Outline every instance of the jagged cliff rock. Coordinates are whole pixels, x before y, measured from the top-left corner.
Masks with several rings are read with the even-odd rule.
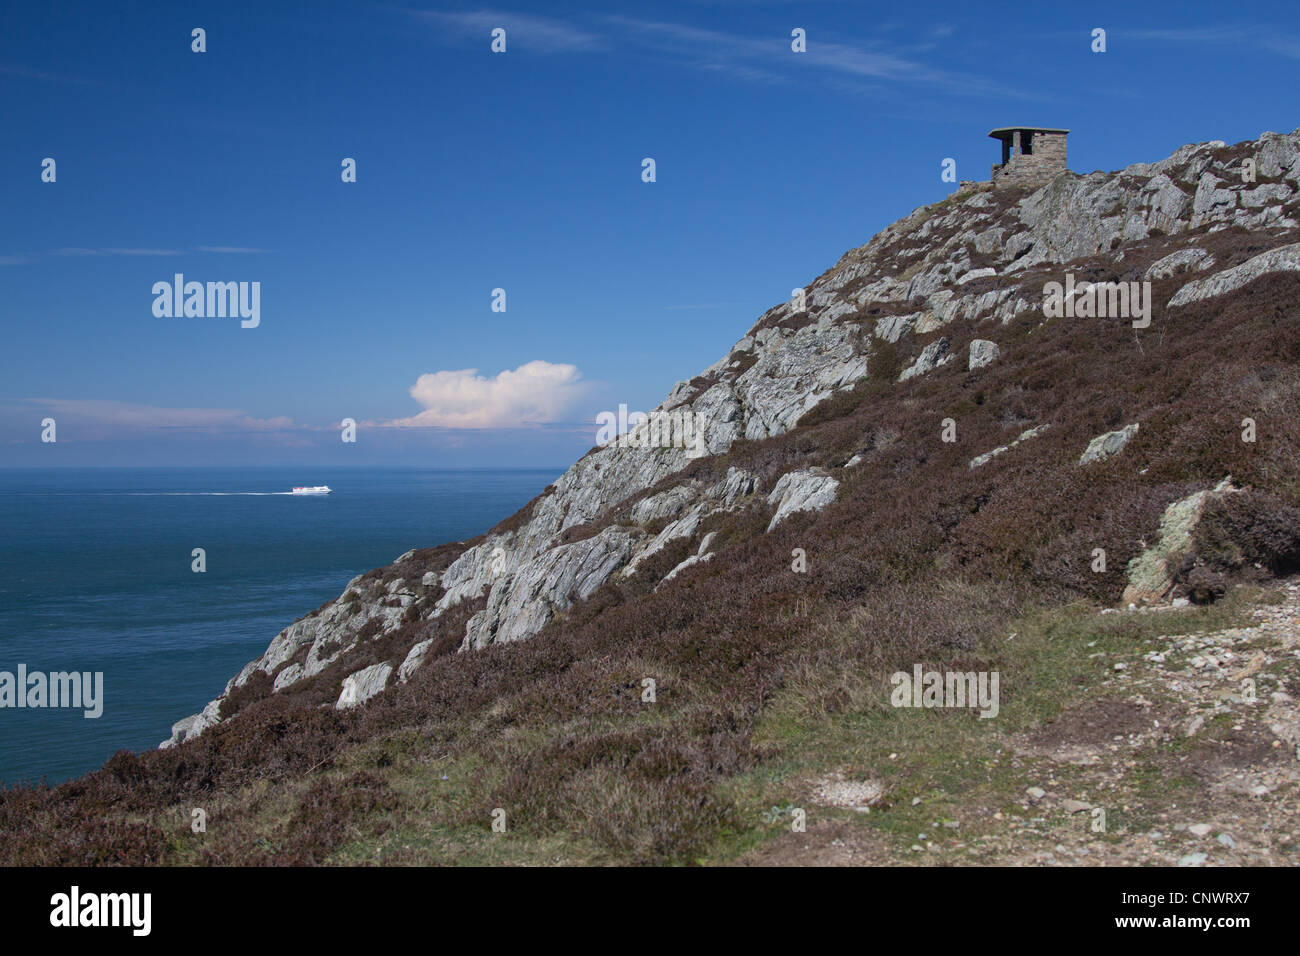
[[[1220,141],[1184,146],[1166,159],[1109,173],[1063,173],[1038,190],[969,186],[892,224],[807,285],[803,311],[786,302],[769,309],[728,353],[694,379],[676,384],[655,412],[688,412],[694,417],[706,456],[723,456],[741,439],[759,440],[786,433],[810,410],[872,374],[903,383],[925,378],[969,350],[957,367],[974,376],[999,358],[998,330],[1017,316],[1041,311],[1045,281],[1060,281],[1066,271],[1091,267],[1103,256],[1125,281],[1186,279],[1158,310],[1226,293],[1270,272],[1300,268],[1296,233],[1300,212],[1300,130],[1230,147]],[[405,554],[391,566],[353,579],[334,602],[285,629],[199,714],[178,722],[165,746],[196,736],[228,715],[226,704],[251,680],[269,681],[277,693],[319,676],[364,643],[402,635],[415,625],[453,627],[462,652],[530,637],[617,574],[640,576],[673,547],[692,551],[665,575],[681,576],[709,559],[708,519],[745,508],[763,510],[770,531],[796,510],[823,508],[837,496],[837,478],[806,469],[791,470],[764,491],[761,477],[732,467],[722,482],[672,481],[698,457],[692,449],[606,447],[589,452],[513,521],[471,543]],[[417,629],[413,640],[384,652],[390,657],[345,675],[338,706],[354,705],[415,673],[436,641]],[[1251,257],[1226,260],[1218,236],[1250,233]],[[1049,427],[1040,421],[1014,441],[969,461],[974,469]],[[947,332],[957,318],[979,323],[980,339],[954,341]],[[1255,160],[1255,180],[1242,172],[1245,158]]]

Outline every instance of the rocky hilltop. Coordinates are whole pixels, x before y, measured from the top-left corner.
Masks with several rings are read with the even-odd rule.
[[[869,380],[886,385],[919,380],[952,363],[971,374],[999,363],[1006,328],[1014,321],[1043,324],[1044,285],[1074,273],[1081,280],[1156,284],[1156,328],[1165,313],[1232,292],[1267,274],[1300,269],[1300,139],[1300,131],[1230,146],[1219,141],[1187,145],[1160,162],[1136,164],[1114,173],[1063,174],[1036,190],[970,183],[888,227],[806,285],[804,304],[782,303],[766,311],[726,355],[691,380],[677,383],[655,412],[690,412],[703,436],[704,460],[686,448],[594,448],[517,515],[475,540],[415,551],[347,583],[340,597],[286,628],[201,713],[177,722],[164,748],[195,738],[253,701],[326,680],[337,690],[336,709],[354,707],[411,678],[433,656],[529,639],[613,580],[654,575],[653,588],[713,559],[719,516],[759,510],[768,533],[797,512],[823,509],[836,500],[846,477],[881,441],[771,476],[742,467],[713,468],[737,445],[785,435],[821,405]],[[971,455],[967,467],[976,469],[1041,435],[1052,422],[1015,421],[1006,442]],[[1081,466],[1115,455],[1140,425],[1118,422],[1082,450]],[[1127,596],[1155,600],[1170,597],[1168,582],[1146,582]]]

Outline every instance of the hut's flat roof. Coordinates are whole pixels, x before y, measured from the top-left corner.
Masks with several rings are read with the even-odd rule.
[[[1026,131],[1059,134],[1068,134],[1069,130],[1065,129],[1028,126],[1011,126],[992,130],[988,135],[992,138],[1002,138],[1006,135],[1016,131]]]

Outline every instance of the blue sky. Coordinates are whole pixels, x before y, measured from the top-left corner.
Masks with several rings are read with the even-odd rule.
[[[953,189],[939,179],[941,160],[955,158],[959,179],[985,179],[999,151],[987,130],[1012,123],[1070,128],[1070,168],[1083,172],[1161,158],[1188,141],[1244,139],[1299,126],[1300,15],[1293,3],[1004,4],[688,1],[650,3],[367,4],[306,2],[11,4],[0,16],[0,324],[0,466],[342,464],[450,467],[565,466],[595,443],[595,415],[622,403],[644,411],[726,352],[759,315],[889,223]],[[239,319],[154,316],[152,286],[179,273],[188,280],[260,282],[260,325],[241,329]],[[356,444],[341,443],[337,423],[348,416],[361,423]],[[41,418],[57,420],[58,443],[41,443]],[[1107,52],[1091,52],[1091,30],[1107,29]],[[340,181],[343,158],[357,160],[357,183]],[[506,53],[490,52],[493,27],[506,29]],[[655,158],[657,182],[641,182],[642,158]],[[790,50],[792,29],[807,31],[807,53]],[[192,28],[205,29],[207,52],[191,52]],[[41,182],[43,158],[56,159],[56,182]],[[492,289],[506,289],[506,312],[492,312]]]

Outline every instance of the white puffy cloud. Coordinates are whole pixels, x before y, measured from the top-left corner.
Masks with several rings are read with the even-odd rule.
[[[433,427],[471,429],[506,428],[562,421],[586,391],[576,366],[535,360],[511,370],[503,370],[494,377],[479,376],[477,369],[448,370],[422,374],[410,390],[411,396],[425,408],[415,416],[379,423],[386,427]]]

